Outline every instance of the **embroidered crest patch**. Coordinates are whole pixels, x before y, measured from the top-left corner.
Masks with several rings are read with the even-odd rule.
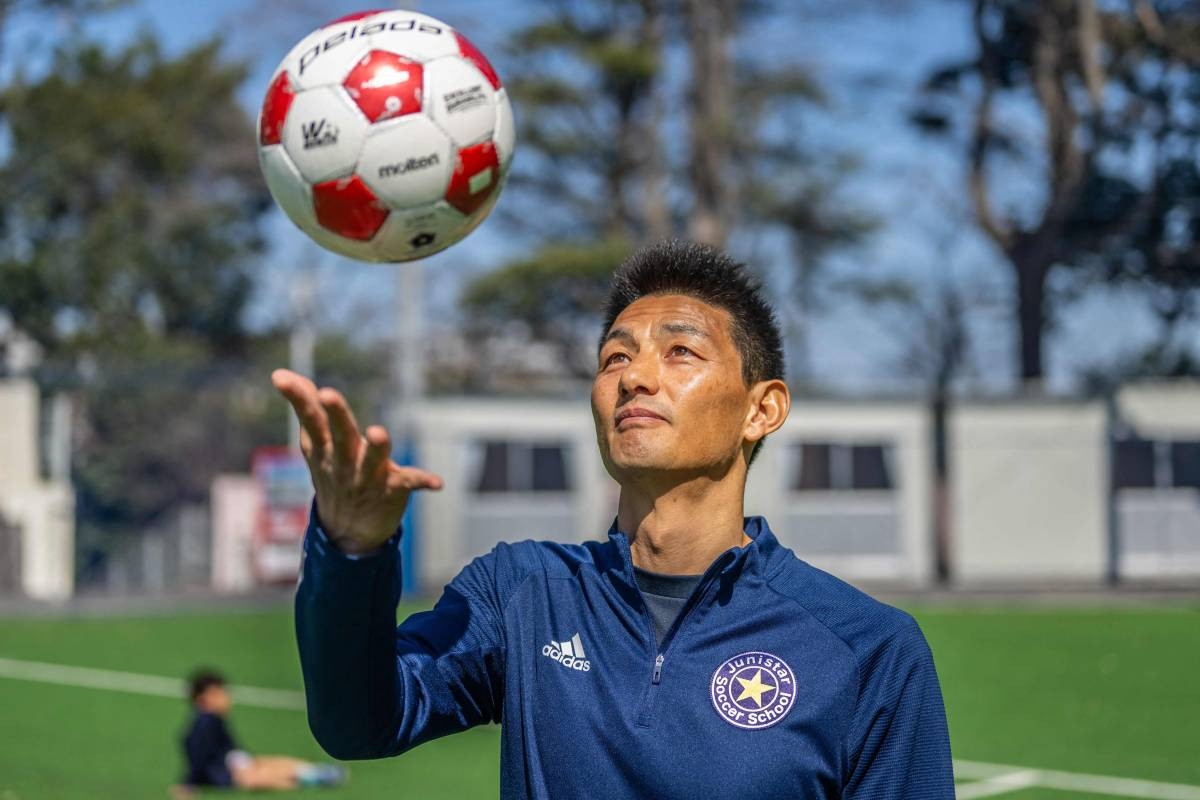
[[[723,662],[714,672],[711,683],[711,697],[714,707],[724,720],[733,725],[745,729],[756,730],[774,725],[785,717],[794,705],[796,693],[795,674],[788,664],[776,656],[764,652],[752,651],[737,655]]]

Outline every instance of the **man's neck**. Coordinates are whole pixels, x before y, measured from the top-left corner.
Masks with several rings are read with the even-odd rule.
[[[703,477],[665,489],[649,490],[633,485],[622,485],[618,511],[618,527],[630,537],[632,559],[635,566],[657,573],[687,575],[703,573],[720,554],[733,547],[743,546],[750,541],[743,529],[744,481],[732,480],[712,481]]]

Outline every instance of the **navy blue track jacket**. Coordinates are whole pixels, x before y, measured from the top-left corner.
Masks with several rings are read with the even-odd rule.
[[[311,728],[319,743],[335,758],[356,759],[395,755],[434,738],[491,721],[502,723],[501,796],[505,798],[757,798],[953,799],[954,793],[946,719],[930,649],[913,619],[807,564],[778,542],[761,516],[744,520],[752,544],[728,550],[711,565],[660,646],[634,578],[628,538],[613,525],[607,541],[572,545],[530,541],[502,545],[463,568],[432,610],[412,615],[397,628],[394,615],[400,595],[399,531],[377,555],[356,559],[340,553],[320,528],[314,508],[304,546],[304,561],[296,601],[296,626]]]

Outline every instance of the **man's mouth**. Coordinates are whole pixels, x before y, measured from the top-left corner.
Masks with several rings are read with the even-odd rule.
[[[642,408],[628,408],[622,410],[616,414],[615,421],[615,425],[618,429],[622,427],[655,422],[666,422],[665,417],[648,409]]]

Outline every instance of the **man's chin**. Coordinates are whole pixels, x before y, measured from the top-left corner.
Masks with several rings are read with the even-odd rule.
[[[632,476],[640,474],[664,472],[670,469],[672,465],[668,456],[657,448],[635,449],[612,454],[612,464],[619,474]]]
[[[641,468],[654,468],[668,465],[672,449],[669,442],[660,441],[662,437],[644,435],[646,431],[638,431],[635,436],[619,435],[611,444],[610,453],[614,463],[618,467]]]
[[[671,464],[659,453],[651,452],[645,453],[624,453],[612,459],[613,466],[619,469],[667,469]]]

